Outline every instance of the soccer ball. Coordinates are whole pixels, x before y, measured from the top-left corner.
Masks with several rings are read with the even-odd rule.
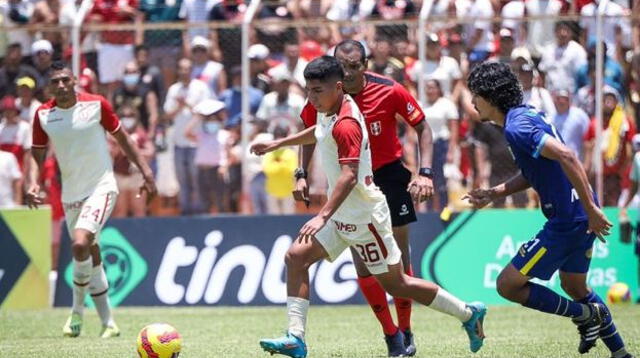
[[[143,328],[138,335],[137,342],[137,351],[140,358],[177,358],[181,350],[182,342],[181,336],[175,328],[168,324],[160,323],[154,323]]]
[[[619,282],[612,285],[609,289],[607,295],[607,301],[612,304],[621,303],[626,303],[631,301],[631,295],[629,287],[627,284]]]

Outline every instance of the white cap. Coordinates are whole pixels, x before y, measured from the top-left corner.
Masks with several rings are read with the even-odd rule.
[[[261,44],[253,44],[255,45],[251,45],[248,49],[247,55],[249,59],[254,59],[263,60],[267,58],[270,54],[269,50],[265,45]]]
[[[282,81],[292,81],[292,77],[291,76],[286,69],[286,68],[283,67],[269,73],[271,77],[273,83],[276,83]]]
[[[618,91],[613,87],[609,85],[605,85],[603,88],[603,95],[611,95],[615,97],[618,102],[622,101],[621,100],[621,97],[619,91]]]
[[[42,39],[37,41],[35,41],[32,45],[31,47],[31,51],[32,55],[36,55],[37,53],[41,51],[45,51],[49,53],[49,54],[53,54],[53,49],[52,45],[48,40]]]
[[[521,58],[525,59],[526,63],[533,64],[532,58],[530,53],[528,49],[524,47],[517,47],[512,51],[511,55],[511,59],[514,60]]]
[[[202,36],[196,36],[192,39],[191,43],[191,47],[193,48],[198,47],[203,47],[207,49],[209,49],[211,44],[209,40]]]
[[[212,99],[205,99],[197,104],[194,108],[194,111],[199,114],[204,116],[208,116],[216,113],[224,109],[225,109],[225,103],[218,100]]]

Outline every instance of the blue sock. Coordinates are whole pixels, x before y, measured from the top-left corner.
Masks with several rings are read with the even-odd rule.
[[[547,313],[573,318],[582,316],[585,305],[581,303],[572,301],[541,285],[529,282],[530,293],[526,303],[522,304],[526,307],[541,311]]]
[[[576,301],[584,304],[591,303],[600,303],[605,307],[607,314],[603,322],[599,333],[600,337],[611,352],[617,352],[625,346],[623,341],[614,323],[610,312],[604,301],[593,291],[582,300]]]

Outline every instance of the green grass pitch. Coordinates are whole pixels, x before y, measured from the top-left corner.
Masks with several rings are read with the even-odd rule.
[[[183,345],[181,357],[189,358],[228,357],[270,357],[257,345],[260,338],[279,336],[284,331],[286,320],[285,307],[252,307],[240,308],[218,307],[197,308],[116,308],[115,317],[122,332],[121,337],[107,340],[97,338],[100,329],[98,319],[94,311],[88,309],[82,334],[78,339],[62,338],[61,329],[68,313],[67,309],[28,311],[0,312],[0,357],[45,357],[50,358],[101,357],[137,357],[135,350],[136,335],[144,325],[155,322],[165,322],[173,325],[182,333]],[[514,306],[504,307],[490,307],[485,324],[486,339],[484,348],[476,355],[468,352],[468,341],[458,322],[454,319],[423,307],[415,307],[413,317],[413,328],[418,349],[417,357],[488,357],[521,358],[610,357],[602,342],[586,356],[577,354],[578,332],[569,320]],[[386,349],[377,323],[367,306],[311,306],[306,337],[310,348],[309,357],[342,357],[357,358],[386,356]],[[613,307],[614,318],[631,352],[640,356],[640,305],[622,305]]]

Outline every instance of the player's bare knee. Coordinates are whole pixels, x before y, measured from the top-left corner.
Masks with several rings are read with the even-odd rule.
[[[498,277],[496,283],[497,292],[498,292],[500,296],[511,301],[514,301],[515,292],[517,288],[515,286],[508,278],[507,276],[501,273]]]
[[[307,268],[313,263],[307,263],[308,259],[306,254],[301,250],[295,249],[297,248],[291,247],[287,252],[285,256],[285,263],[288,269],[300,269]]]
[[[564,292],[568,295],[574,300],[579,300],[587,296],[589,293],[586,283],[581,283],[565,281],[561,281],[561,286]]]

